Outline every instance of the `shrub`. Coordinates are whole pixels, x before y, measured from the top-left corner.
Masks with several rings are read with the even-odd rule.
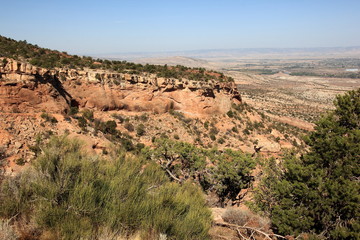
[[[133,151],[135,148],[133,143],[130,139],[126,138],[122,138],[121,137],[120,142],[123,148],[127,151]]]
[[[15,160],[15,162],[16,164],[21,166],[25,165],[26,162],[24,158],[19,158]]]
[[[144,135],[146,131],[145,130],[145,126],[143,124],[139,124],[136,129],[136,132],[137,136],[143,136]]]
[[[0,169],[2,166],[3,160],[7,157],[6,150],[6,148],[2,146],[0,146]]]
[[[8,177],[1,186],[0,193],[0,200],[2,204],[0,211],[0,217],[10,217],[16,215],[26,220],[32,215],[36,220],[39,230],[51,232],[60,239],[96,239],[107,232],[128,235],[141,231],[143,236],[150,235],[154,236],[165,235],[170,239],[208,239],[208,232],[211,222],[211,213],[207,208],[201,192],[194,184],[187,182],[181,185],[169,182],[163,171],[156,163],[134,156],[130,156],[120,149],[110,154],[111,158],[105,161],[95,157],[91,157],[81,152],[81,145],[78,141],[70,140],[65,137],[53,137],[44,149],[43,154],[38,157],[31,168],[15,177]]]
[[[94,122],[94,116],[93,111],[88,109],[84,109],[82,112],[82,116],[86,119],[92,122],[93,120]]]
[[[7,65],[8,61],[5,57],[2,61],[3,67],[5,67]]]
[[[116,126],[117,128],[117,126],[116,122],[112,120],[109,120],[105,123],[105,127],[104,132],[106,133],[113,134],[113,135],[117,133]]]
[[[185,119],[185,117],[183,113],[178,111],[176,111],[172,109],[170,109],[169,112],[170,114],[174,116],[174,117],[180,119],[178,120],[184,121]]]
[[[87,126],[87,121],[84,117],[80,117],[76,120],[78,120],[78,125],[81,129],[85,130]]]
[[[125,119],[119,114],[115,113],[114,113],[110,116],[113,117],[115,119],[119,120],[120,123],[123,123]]]
[[[196,171],[200,171],[204,169],[206,165],[205,159],[205,155],[203,154],[202,150],[189,143],[171,140],[167,138],[159,138],[161,139],[156,139],[155,144],[156,148],[151,153],[151,159],[157,161],[165,168],[170,171],[173,171],[174,174],[179,177],[188,177],[195,173]],[[178,173],[175,168],[180,168],[182,173]],[[181,176],[181,174],[185,174]]]
[[[220,155],[216,155],[212,157],[217,159],[216,160],[217,167],[213,170],[213,175],[215,186],[216,191],[219,196],[223,201],[227,198],[235,200],[237,195],[241,189],[250,187],[251,182],[253,181],[253,177],[251,175],[251,170],[255,168],[255,162],[250,155],[238,151],[234,151],[229,149],[225,149],[225,151]]]
[[[175,134],[174,137],[174,139],[179,140],[180,138],[178,134]]]
[[[227,208],[222,217],[226,222],[237,225],[242,226],[243,226],[251,224],[256,224],[258,229],[268,229],[271,222],[267,219],[256,215],[250,211],[245,209],[231,208]]]
[[[106,121],[108,122],[103,122],[99,120],[95,120],[95,128],[96,132],[98,130],[104,133],[105,134],[110,134],[115,136],[115,135],[119,134],[118,130],[116,129],[117,125],[115,121],[111,120]]]
[[[234,113],[230,110],[227,112],[227,116],[231,118],[233,118],[234,117]]]
[[[251,133],[249,129],[247,128],[246,127],[243,131],[244,134],[246,135],[250,135]]]
[[[219,131],[214,125],[210,130],[209,133],[212,135],[217,135]]]
[[[127,122],[124,126],[126,130],[127,129],[129,132],[133,132],[134,131],[134,127],[131,123]]]
[[[137,143],[135,147],[136,152],[139,152],[137,153],[141,152],[142,149],[145,148],[145,144],[141,143]]]
[[[145,113],[140,116],[140,120],[144,122],[148,121],[148,115]]]
[[[77,114],[79,112],[79,108],[77,107],[70,107],[68,115],[72,116]]]
[[[56,118],[51,115],[47,113],[43,112],[40,116],[42,118],[46,121],[51,123],[54,124],[58,122]]]

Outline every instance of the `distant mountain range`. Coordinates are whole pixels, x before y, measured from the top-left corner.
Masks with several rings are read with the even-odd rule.
[[[352,47],[332,47],[310,48],[254,48],[232,49],[213,49],[203,50],[181,51],[159,52],[140,52],[97,54],[92,56],[97,57],[113,59],[118,59],[135,61],[140,59],[153,58],[161,58],[178,57],[178,56],[190,58],[194,58],[206,60],[227,61],[231,61],[235,59],[291,59],[320,58],[330,58],[351,57],[360,58],[360,46],[354,46]]]

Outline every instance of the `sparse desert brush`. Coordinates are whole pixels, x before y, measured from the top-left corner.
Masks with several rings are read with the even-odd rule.
[[[128,122],[123,126],[130,132],[133,132],[134,131],[134,127],[133,124],[132,124]]]
[[[124,118],[122,115],[116,113],[112,113],[114,114],[111,114],[111,117],[115,119],[119,120],[120,123],[123,123],[125,119]]]
[[[94,122],[94,112],[92,110],[88,109],[84,109],[82,112],[82,116],[86,119],[92,122],[93,120]]]
[[[58,122],[56,118],[49,114],[45,112],[44,112],[39,116],[42,118],[46,121],[54,124]]]
[[[146,132],[144,124],[139,124],[136,128],[136,132],[137,136],[143,136]]]

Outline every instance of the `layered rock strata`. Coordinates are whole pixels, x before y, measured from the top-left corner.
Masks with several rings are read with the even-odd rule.
[[[241,102],[241,97],[234,83],[213,81],[197,81],[186,79],[159,78],[154,74],[145,74],[138,75],[88,69],[82,70],[57,68],[52,70],[36,67],[30,64],[9,59],[0,58],[0,111],[7,111],[20,111],[24,107],[49,110],[53,112],[63,112],[71,106],[77,106],[102,110],[116,110],[125,109],[131,111],[149,111],[157,113],[162,113],[172,109],[180,111],[190,115],[201,115],[222,114],[227,112],[233,103],[237,104]]]

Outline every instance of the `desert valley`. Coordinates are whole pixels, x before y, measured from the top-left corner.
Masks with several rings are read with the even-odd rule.
[[[74,56],[1,37],[2,50],[0,84],[0,136],[3,176],[10,178],[20,175],[45,156],[51,153],[44,149],[45,145],[76,138],[81,141],[83,154],[109,160],[115,152],[122,151],[157,164],[171,182],[181,185],[190,181],[203,188],[206,204],[213,214],[213,221],[209,233],[212,239],[238,239],[240,234],[250,234],[258,239],[284,238],[273,233],[268,217],[255,212],[255,203],[262,193],[257,189],[262,183],[267,166],[272,161],[278,161],[288,154],[304,154],[308,148],[304,139],[305,135],[314,131],[315,122],[325,113],[334,109],[333,101],[336,95],[360,87],[360,81],[357,75],[347,77],[344,69],[359,67],[359,60],[335,59],[330,61],[341,63],[341,67],[321,69],[312,66],[331,60],[322,59],[312,60],[273,60],[262,61],[253,59],[212,62],[183,57],[172,58],[170,65],[133,64],[123,61],[98,59]],[[48,234],[39,230],[34,223],[19,219],[15,225],[21,239],[51,239],[62,236],[70,240],[74,235],[51,230]],[[119,239],[128,233],[130,238],[151,238],[141,225],[133,229],[126,227],[119,235],[111,232],[112,239]],[[4,214],[21,214],[16,206],[7,206]],[[59,146],[59,155],[61,160],[67,153],[66,146]],[[159,64],[167,59],[147,58],[147,62]],[[107,239],[105,233],[99,232],[98,239]],[[296,74],[299,70],[289,71],[297,65],[303,74]],[[184,239],[190,239],[189,230],[185,230]],[[10,194],[16,199],[20,197],[16,191]],[[64,181],[53,172],[56,181]],[[64,171],[70,171],[70,166],[63,165]],[[192,67],[195,60],[201,66]],[[334,76],[325,76],[331,71]],[[321,73],[309,72],[315,69]],[[182,66],[176,61],[180,61],[186,66]],[[131,196],[130,191],[123,196]],[[88,234],[81,231],[77,234]]]
[[[358,240],[360,236],[360,36],[358,29],[360,1],[234,1],[103,1],[14,1],[3,2],[0,22],[0,240],[287,240]]]

